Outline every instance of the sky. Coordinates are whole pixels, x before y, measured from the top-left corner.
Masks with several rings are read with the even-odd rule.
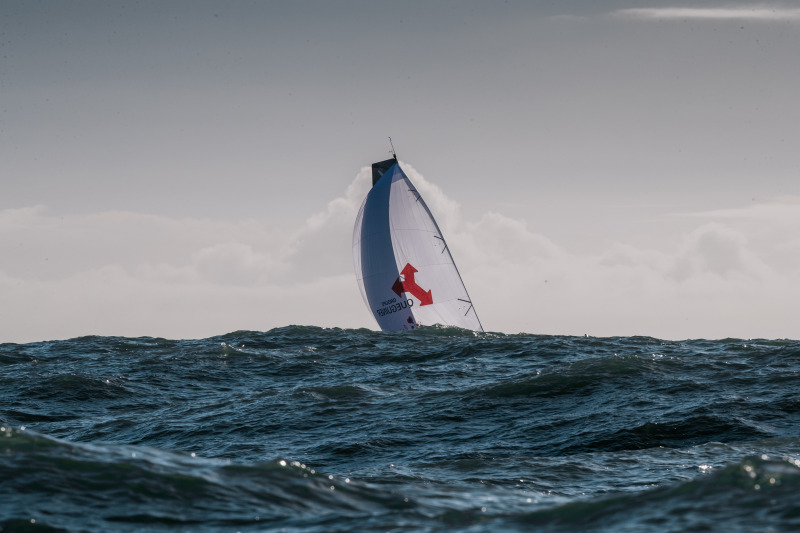
[[[6,0],[0,4],[0,342],[29,342],[97,335],[203,338],[239,330],[263,331],[292,324],[377,329],[356,285],[351,248],[353,222],[370,184],[369,164],[390,157],[389,135],[403,167],[436,216],[485,329],[492,332],[605,336],[642,335],[674,340],[693,338],[800,338],[800,68],[800,5],[794,2],[566,1],[251,2],[171,1],[42,2]]]

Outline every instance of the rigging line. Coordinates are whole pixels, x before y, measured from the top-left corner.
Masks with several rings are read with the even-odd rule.
[[[418,202],[420,200],[421,196],[418,192],[417,190],[408,188],[410,189],[407,190],[416,194],[416,201]]]
[[[434,235],[434,238],[440,239],[443,242],[444,246],[444,247],[441,252],[442,254],[446,249],[447,251],[448,246],[446,242],[442,237]]]
[[[458,298],[458,300],[463,302],[470,303],[470,305],[464,315],[465,317],[469,312],[469,311],[473,309],[473,305],[471,301]]]

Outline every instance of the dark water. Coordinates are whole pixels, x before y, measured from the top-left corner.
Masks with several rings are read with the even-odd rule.
[[[180,341],[149,338],[87,337],[65,341],[0,345],[0,525],[3,531],[506,531],[787,531],[800,529],[800,341],[740,340],[666,342],[651,338],[585,338],[529,335],[478,335],[452,329],[432,329],[400,334],[290,326],[265,333],[241,332],[202,340]]]

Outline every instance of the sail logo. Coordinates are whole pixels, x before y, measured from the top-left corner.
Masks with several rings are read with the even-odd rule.
[[[405,309],[408,309],[414,305],[413,300],[401,298],[398,302],[396,298],[392,298],[392,299],[382,302],[382,307],[375,310],[378,316],[385,316],[392,313],[398,312]]]
[[[400,275],[394,283],[392,289],[399,297],[404,293],[410,294],[418,299],[420,307],[434,303],[431,290],[426,291],[415,282],[415,274],[419,271],[408,262],[400,273]]]

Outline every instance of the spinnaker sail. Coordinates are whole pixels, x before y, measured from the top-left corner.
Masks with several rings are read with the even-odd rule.
[[[458,327],[482,332],[483,329],[445,240],[426,203],[401,168],[396,157],[372,165],[373,185],[362,205],[356,219],[353,236],[353,254],[357,280],[365,302],[383,331],[401,331],[434,324]]]

